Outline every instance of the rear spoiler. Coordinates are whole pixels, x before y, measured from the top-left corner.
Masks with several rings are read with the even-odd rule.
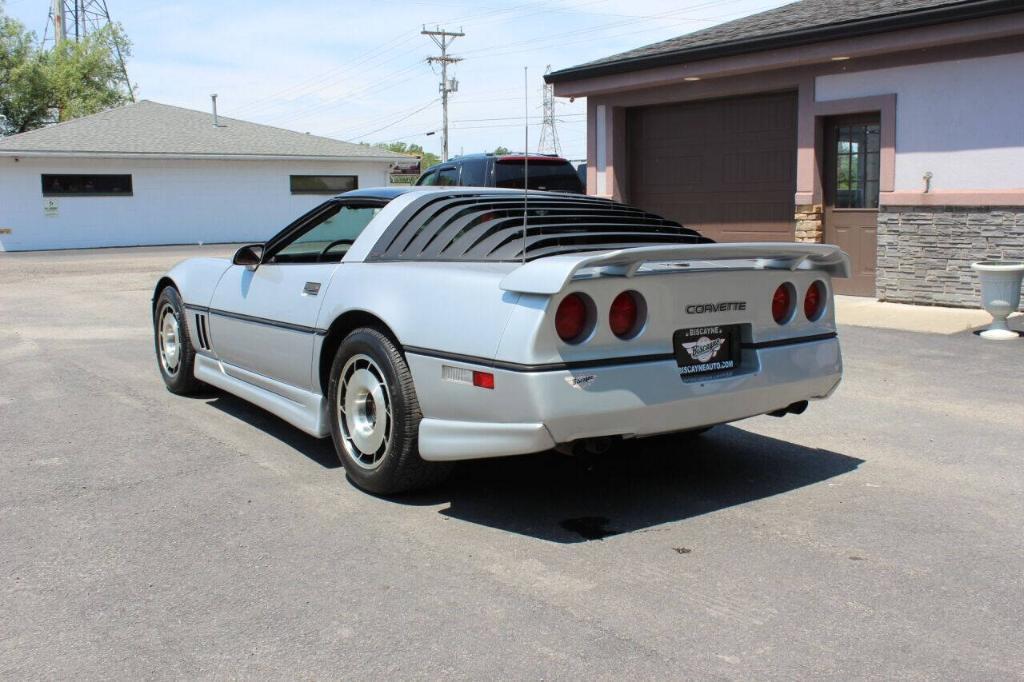
[[[719,261],[749,260],[752,269],[819,270],[836,277],[850,277],[850,258],[836,245],[775,242],[749,242],[637,247],[618,250],[554,256],[534,260],[518,267],[503,278],[500,284],[502,291],[551,295],[559,292],[571,281],[577,272],[583,269],[596,269],[599,276],[614,276],[633,277],[645,263],[684,262],[698,269],[714,269]]]

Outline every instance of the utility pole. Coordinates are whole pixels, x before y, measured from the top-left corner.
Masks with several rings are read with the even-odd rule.
[[[63,41],[62,40],[66,39],[66,27],[63,0],[54,0],[51,10],[52,20],[54,28],[54,38],[56,45]]]
[[[553,153],[560,156],[561,150],[556,127],[555,110],[555,102],[553,92],[553,85],[547,83],[543,84],[543,122],[538,147],[538,153]],[[550,73],[551,66],[549,64],[545,73]]]
[[[447,51],[449,45],[457,38],[465,35],[461,29],[457,32],[451,32],[437,27],[433,30],[427,30],[424,25],[421,34],[430,37],[440,50],[440,56],[432,56],[427,58],[428,63],[441,63],[441,82],[438,88],[441,94],[443,113],[442,142],[442,161],[447,161],[449,141],[448,128],[448,97],[450,93],[457,92],[458,86],[457,80],[448,78],[447,71],[448,65],[460,62],[462,58],[450,56]]]
[[[52,0],[50,15],[43,41],[47,43],[47,34],[52,26],[54,45],[58,45],[65,40],[72,39],[76,42],[112,23],[106,0]],[[119,44],[115,42],[113,46],[127,92],[131,102],[135,101],[134,93],[128,75],[124,58]]]

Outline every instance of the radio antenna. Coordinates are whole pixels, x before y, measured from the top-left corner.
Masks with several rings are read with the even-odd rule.
[[[524,178],[524,198],[522,259],[523,263],[526,263],[527,253],[528,207],[528,166],[529,132],[528,85],[528,67],[524,65]]]

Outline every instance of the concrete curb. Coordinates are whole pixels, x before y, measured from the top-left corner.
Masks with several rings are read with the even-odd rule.
[[[948,335],[984,329],[991,323],[991,317],[984,310],[912,305],[882,302],[870,298],[836,295],[836,319],[839,324]],[[1024,314],[1017,312],[1010,317],[1010,327],[1014,329],[1024,329]]]

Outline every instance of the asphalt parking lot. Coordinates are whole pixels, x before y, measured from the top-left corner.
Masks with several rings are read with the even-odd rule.
[[[461,464],[451,482],[434,491],[398,500],[376,499],[349,486],[330,446],[231,396],[213,391],[199,398],[178,398],[164,389],[155,365],[149,320],[151,290],[159,273],[190,253],[228,253],[223,246],[0,255],[0,676],[7,678],[494,678],[716,678],[1003,679],[1024,677],[1024,342],[989,343],[967,333],[944,336],[855,327],[841,328],[847,377],[836,395],[798,417],[758,418],[715,430],[695,442],[643,440],[599,460],[580,461],[550,454]]]

